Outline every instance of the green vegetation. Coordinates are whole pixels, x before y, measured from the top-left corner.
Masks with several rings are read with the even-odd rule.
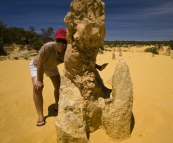
[[[9,45],[14,43],[16,44],[20,44],[20,50],[23,50],[24,46],[24,44],[27,48],[27,50],[31,50],[33,49],[38,51],[44,43],[48,42],[49,41],[53,41],[53,39],[54,31],[52,27],[48,27],[47,29],[41,28],[41,33],[37,33],[35,32],[35,28],[34,26],[30,26],[29,25],[28,30],[22,29],[24,28],[10,27],[8,29],[7,24],[3,23],[5,22],[0,21],[0,55],[7,55],[7,54],[3,47],[6,45]],[[158,45],[158,49],[159,48],[162,46],[170,46],[170,47],[173,51],[173,41],[171,40],[169,41],[104,41],[104,46],[99,47],[103,50],[106,45],[110,47],[122,47],[120,46],[127,47],[128,49],[128,45],[131,46],[141,46],[148,45],[146,46],[154,45]],[[156,54],[156,49],[152,48],[148,48],[147,47],[146,52],[151,52]]]
[[[43,45],[43,41],[39,39],[35,41],[34,41],[32,45],[33,45],[34,49],[38,51],[41,47]]]
[[[169,41],[104,41],[104,45],[108,45],[110,47],[119,47],[117,46],[121,47],[122,46],[127,47],[127,45],[134,46],[146,46],[146,45],[148,46],[153,45],[151,46],[155,45],[159,45],[158,46],[160,49],[161,45],[164,46],[170,46],[170,47],[173,51],[173,41],[171,40]]]
[[[34,49],[35,50],[39,50],[43,44],[49,41],[53,41],[53,36],[54,34],[53,29],[52,27],[48,27],[48,29],[41,29],[41,33],[39,34],[35,32],[35,30],[34,26],[29,26],[28,30],[22,29],[24,28],[10,27],[8,29],[7,24],[4,24],[4,22],[0,21],[0,55],[6,55],[6,53],[3,47],[6,45],[9,45],[14,43],[20,45],[18,44],[23,45],[20,49],[22,50],[25,44],[26,46],[27,44],[27,49],[30,50]]]
[[[5,55],[6,57],[7,54],[3,47],[3,41],[0,40],[0,55]]]
[[[158,54],[158,52],[156,48],[154,47],[150,47],[152,48],[147,48],[143,51],[146,52],[150,52],[154,54]]]

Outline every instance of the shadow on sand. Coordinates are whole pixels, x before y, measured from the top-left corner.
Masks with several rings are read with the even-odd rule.
[[[45,116],[45,120],[46,119],[49,117],[56,117],[58,115],[58,111],[56,111],[54,110],[55,104],[51,104],[48,108],[48,115]]]
[[[130,132],[131,134],[133,130],[135,125],[135,119],[133,113],[132,114],[131,119]]]

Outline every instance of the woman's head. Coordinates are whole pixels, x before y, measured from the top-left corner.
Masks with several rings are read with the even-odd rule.
[[[61,53],[65,51],[67,46],[66,34],[66,30],[62,28],[61,28],[56,31],[54,39],[55,39],[56,43],[56,49],[58,53]]]
[[[57,39],[62,39],[66,40],[66,30],[63,28],[61,28],[56,31],[54,39],[56,40]]]

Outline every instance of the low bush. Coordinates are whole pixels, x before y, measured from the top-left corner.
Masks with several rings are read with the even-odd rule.
[[[33,45],[34,49],[38,51],[39,51],[43,44],[44,43],[40,40],[38,40],[34,42]]]
[[[143,51],[146,52],[150,52],[154,54],[158,54],[158,52],[156,48],[154,47],[150,47],[152,48],[147,48]]]
[[[6,51],[4,49],[3,41],[0,40],[0,57],[1,55],[6,56],[7,55]]]

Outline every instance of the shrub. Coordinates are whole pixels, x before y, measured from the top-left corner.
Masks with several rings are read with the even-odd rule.
[[[143,51],[146,52],[150,52],[154,54],[158,54],[158,52],[156,48],[154,47],[150,47],[152,48],[147,48]]]
[[[43,44],[44,43],[40,40],[38,40],[33,43],[34,49],[38,51],[39,49],[40,51],[40,49]]]
[[[0,40],[0,55],[6,56],[7,54],[3,47],[5,47],[3,45],[3,41]]]
[[[169,45],[172,51],[173,49],[173,41],[171,40],[169,44]]]

